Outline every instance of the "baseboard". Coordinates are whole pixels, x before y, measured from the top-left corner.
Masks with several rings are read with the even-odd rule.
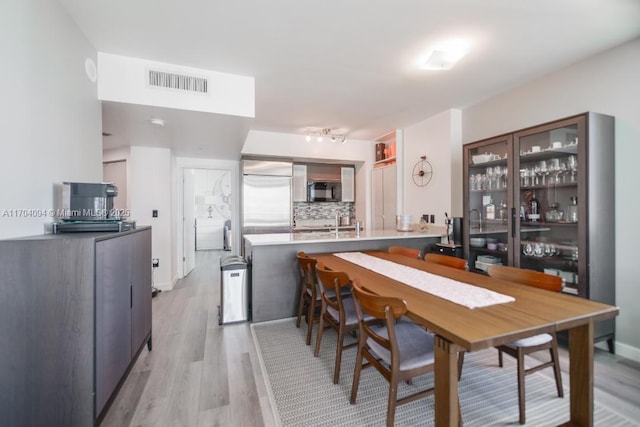
[[[153,284],[155,285],[153,286],[162,291],[168,291],[172,290],[175,285],[176,281],[175,279],[174,281],[170,282],[160,282]]]
[[[621,356],[634,361],[640,363],[640,349],[626,344],[621,343],[617,340],[615,343],[615,351],[617,355]]]

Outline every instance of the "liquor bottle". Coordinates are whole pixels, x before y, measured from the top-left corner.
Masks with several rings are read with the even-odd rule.
[[[578,222],[578,213],[577,198],[575,195],[574,197],[570,197],[570,199],[571,203],[567,209],[567,221],[573,223]]]
[[[489,203],[487,206],[487,219],[496,219],[496,208],[494,204],[493,203],[493,199],[489,198]]]
[[[532,222],[539,222],[540,220],[540,205],[535,195],[535,191],[532,192],[532,197],[530,201],[530,205],[529,220]]]

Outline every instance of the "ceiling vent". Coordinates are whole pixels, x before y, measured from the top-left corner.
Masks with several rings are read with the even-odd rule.
[[[165,88],[203,93],[208,93],[208,80],[205,78],[179,74],[153,70],[149,70],[148,75],[148,85],[156,87]]]

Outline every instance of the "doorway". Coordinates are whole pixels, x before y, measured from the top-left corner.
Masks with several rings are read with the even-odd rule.
[[[183,275],[187,276],[194,267],[197,259],[195,251],[230,251],[233,246],[231,227],[232,209],[232,193],[231,170],[223,169],[184,168],[183,173],[183,242],[184,256]]]

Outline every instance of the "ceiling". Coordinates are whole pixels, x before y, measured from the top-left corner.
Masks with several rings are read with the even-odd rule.
[[[350,139],[373,139],[451,108],[461,109],[640,36],[640,0],[405,0],[399,1],[377,0],[245,0],[223,1],[199,0],[59,0],[98,51],[255,77],[255,118],[251,120],[218,115],[115,103],[103,103],[103,130],[113,135],[104,139],[106,148],[129,144],[172,147],[181,156],[237,158],[248,129],[302,134],[307,127],[345,130]],[[437,41],[452,37],[468,39],[472,50],[451,71],[427,71],[416,68],[416,59]],[[167,125],[160,129],[149,126],[149,118],[161,113]]]

